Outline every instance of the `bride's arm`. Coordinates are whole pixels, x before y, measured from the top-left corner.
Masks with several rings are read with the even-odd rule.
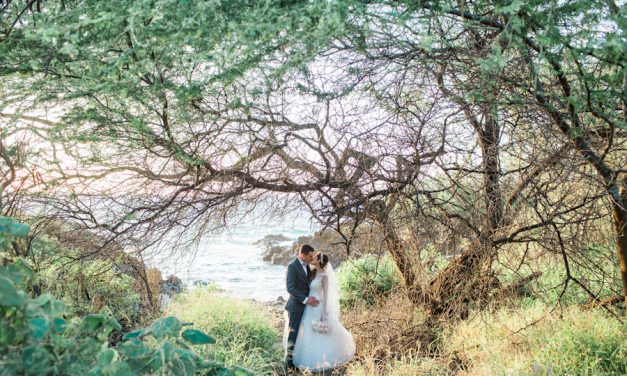
[[[321,318],[323,321],[327,319],[327,312],[328,292],[328,278],[325,274],[322,278],[323,294],[323,303],[322,316]]]

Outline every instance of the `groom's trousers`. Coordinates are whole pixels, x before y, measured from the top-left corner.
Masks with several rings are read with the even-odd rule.
[[[293,365],[292,360],[293,351],[297,336],[300,324],[304,312],[293,312],[287,311],[288,313],[289,324],[289,328],[287,348],[286,361],[289,367]]]

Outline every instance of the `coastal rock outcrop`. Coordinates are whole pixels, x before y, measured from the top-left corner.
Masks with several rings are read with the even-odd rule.
[[[346,250],[343,238],[335,231],[331,229],[327,229],[317,232],[310,236],[302,236],[297,239],[290,245],[285,243],[290,240],[281,234],[276,234],[268,235],[254,244],[265,248],[263,255],[263,260],[277,265],[286,265],[296,257],[303,244],[308,244],[314,247],[317,251],[321,251],[327,254],[335,267],[336,267],[349,257],[359,257],[366,254],[375,253],[382,251],[374,245],[381,244],[382,239],[378,233],[368,232],[358,233],[352,241],[350,256]]]

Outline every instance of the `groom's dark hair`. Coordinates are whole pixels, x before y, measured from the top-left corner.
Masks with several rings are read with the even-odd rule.
[[[314,252],[314,248],[311,246],[307,244],[304,244],[301,248],[300,253],[303,254],[308,254],[312,252]]]

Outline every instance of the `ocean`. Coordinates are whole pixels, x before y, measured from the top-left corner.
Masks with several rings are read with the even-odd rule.
[[[157,267],[161,270],[164,279],[171,275],[175,275],[181,279],[189,289],[195,288],[199,285],[210,284],[217,286],[224,294],[238,298],[254,299],[260,301],[274,301],[280,296],[286,298],[288,295],[285,289],[285,266],[271,264],[262,260],[264,249],[262,245],[253,244],[267,235],[281,234],[290,240],[278,244],[291,246],[298,237],[312,234],[313,230],[307,218],[303,216],[280,221],[276,220],[259,221],[239,224],[219,235],[207,237],[201,241],[195,254],[176,258],[169,257],[159,260],[159,255],[150,263]]]

